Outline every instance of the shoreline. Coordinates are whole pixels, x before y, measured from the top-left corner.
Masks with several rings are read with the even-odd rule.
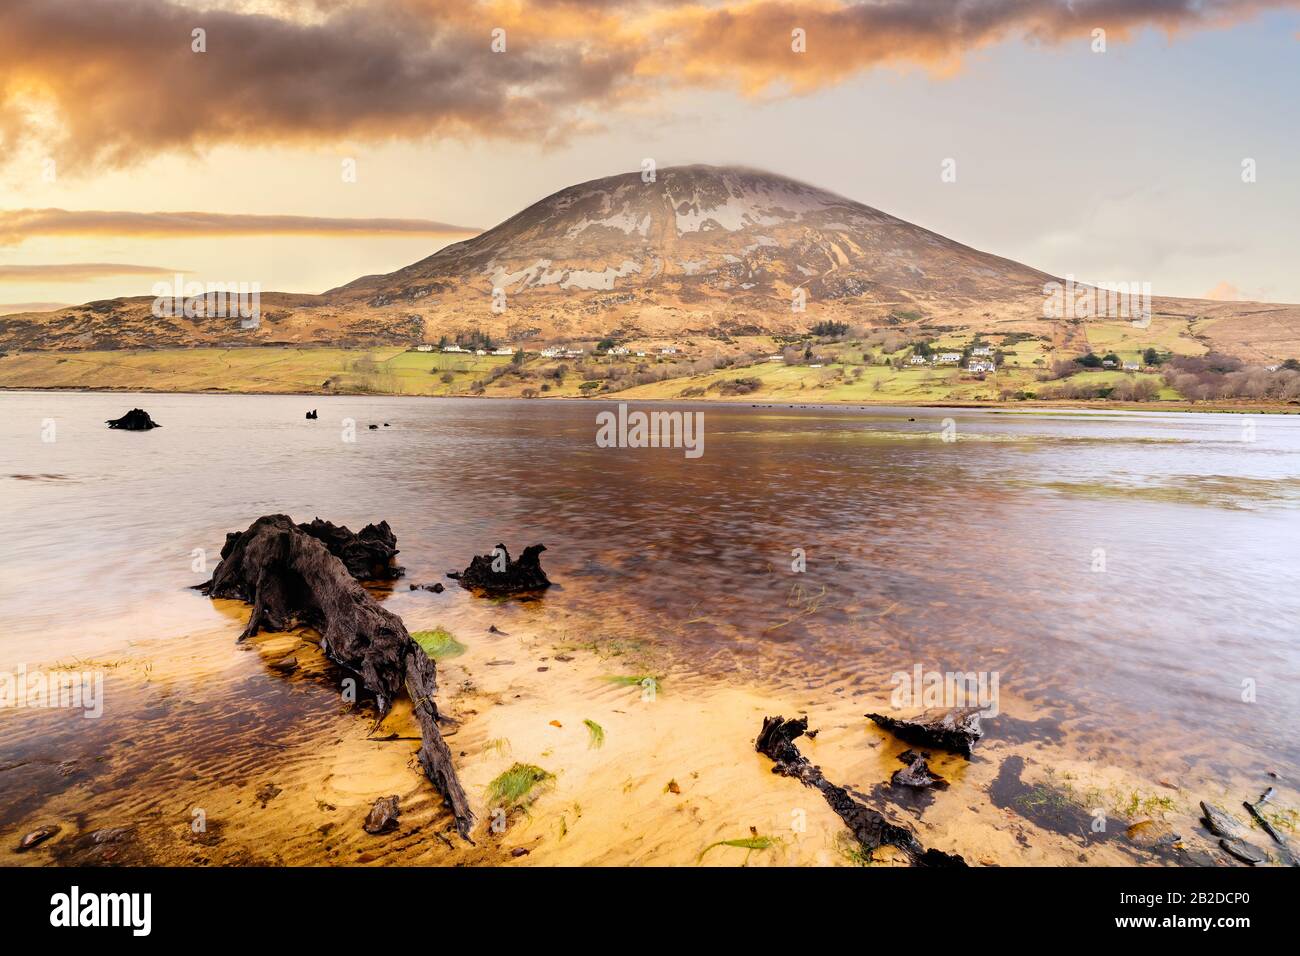
[[[924,845],[962,855],[971,866],[1066,865],[1229,865],[1195,824],[1198,798],[1223,803],[1248,783],[1244,775],[1189,786],[1145,779],[1140,761],[1124,764],[1079,749],[1050,713],[1006,694],[972,759],[935,751],[929,764],[950,783],[945,790],[914,792],[888,784],[909,744],[872,724],[863,713],[886,706],[887,689],[867,690],[851,681],[793,679],[776,685],[695,670],[671,649],[573,640],[571,616],[471,603],[458,611],[427,601],[404,614],[413,630],[450,617],[464,653],[438,661],[439,707],[450,720],[445,736],[476,814],[473,845],[457,839],[449,813],[413,759],[420,732],[405,699],[378,725],[369,706],[340,707],[334,685],[338,677],[309,632],[266,633],[235,643],[246,605],[221,600],[224,626],[144,641],[114,663],[106,701],[128,711],[114,732],[140,741],[93,757],[38,752],[33,763],[57,762],[71,784],[8,816],[0,858],[5,865],[128,864],[165,865],[512,865],[905,866],[902,854],[883,846],[869,862],[819,794],[777,773],[753,745],[764,716],[807,716],[817,737],[800,739],[800,749],[834,781],[915,831]],[[490,784],[497,775],[519,763],[542,768],[550,778],[494,828]],[[196,683],[204,688],[194,713],[168,715],[161,737],[149,721],[160,700]],[[392,793],[400,799],[399,827],[391,833],[370,836],[361,826],[375,799]],[[13,851],[22,834],[53,823],[63,830],[35,851]],[[645,669],[661,675],[661,691],[651,698],[618,677]],[[1108,830],[1087,832],[1097,805],[1111,813]],[[772,841],[759,851],[726,844],[752,835]],[[107,846],[88,837],[105,830],[130,833]],[[1187,850],[1176,853],[1159,841],[1180,833]],[[203,809],[206,830],[192,830],[192,808]],[[289,653],[298,661],[289,673],[277,665]],[[599,722],[599,743],[583,724]]]
[[[876,408],[934,409],[1069,411],[1165,412],[1170,413],[1300,415],[1300,403],[1281,405],[1274,403],[1205,404],[1185,401],[1166,401],[1146,403],[1070,400],[1056,402],[1039,400],[1013,401],[911,402],[895,400],[877,402],[834,400],[795,402],[771,399],[752,401],[730,398],[711,398],[696,396],[681,399],[622,397],[616,392],[598,396],[538,396],[527,398],[515,395],[415,395],[403,393],[329,391],[184,390],[105,386],[0,386],[0,393],[78,393],[213,396],[221,397],[386,398],[417,400],[486,400],[493,401],[707,405],[751,407],[871,409]]]

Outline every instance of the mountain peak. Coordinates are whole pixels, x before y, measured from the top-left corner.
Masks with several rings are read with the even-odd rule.
[[[970,299],[1039,287],[1049,276],[1007,260],[981,253],[858,202],[778,174],[734,166],[683,165],[658,169],[652,179],[637,171],[574,184],[540,200],[490,230],[390,275],[366,277],[331,293],[344,301],[364,300],[377,307],[432,295],[485,303],[495,294],[513,305],[592,311],[616,292],[620,303],[660,304],[666,296],[694,305],[751,308],[780,315],[786,325],[797,289],[807,300],[874,307],[932,296]]]

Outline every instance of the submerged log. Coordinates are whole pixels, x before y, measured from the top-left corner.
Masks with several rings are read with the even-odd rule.
[[[448,577],[457,580],[465,589],[481,591],[490,596],[497,596],[539,591],[549,587],[551,583],[540,566],[540,554],[547,549],[541,543],[526,547],[517,561],[512,561],[504,544],[499,543],[493,553],[475,556],[468,567],[462,572],[449,572]]]
[[[944,789],[948,786],[947,781],[940,775],[932,771],[927,762],[929,754],[917,752],[909,749],[899,755],[899,760],[907,766],[894,772],[891,777],[891,784],[897,786],[905,786],[919,789],[932,788]]]
[[[428,777],[448,803],[462,837],[468,838],[474,818],[438,727],[439,716],[434,697],[436,690],[436,665],[414,641],[399,617],[379,605],[326,545],[283,514],[259,517],[246,531],[229,537],[212,579],[197,588],[210,596],[242,600],[254,606],[240,641],[263,630],[284,631],[301,624],[314,628],[321,636],[321,648],[328,657],[359,676],[364,687],[375,695],[381,716],[387,714],[395,697],[405,689],[410,696],[423,734],[420,761]]]
[[[400,550],[396,547],[396,538],[386,521],[367,525],[358,533],[354,533],[345,526],[338,526],[317,517],[309,524],[298,524],[299,529],[325,544],[330,553],[342,560],[351,575],[359,580],[388,580],[398,578],[404,573],[404,569],[391,563]]]
[[[865,715],[879,726],[891,732],[901,739],[914,744],[945,748],[970,758],[975,743],[984,735],[980,723],[981,707],[957,707],[948,709],[938,708],[925,710],[912,718],[896,718],[874,713]]]
[[[128,430],[148,430],[162,426],[152,420],[147,412],[138,408],[134,408],[118,419],[106,421],[110,428]]]
[[[966,866],[961,856],[932,849],[924,849],[912,831],[891,821],[883,814],[858,801],[845,789],[827,781],[820,768],[810,763],[799,751],[793,741],[807,732],[807,718],[786,720],[780,716],[764,718],[762,729],[756,741],[756,750],[774,761],[773,772],[796,779],[808,786],[821,792],[829,805],[844,822],[868,854],[883,845],[892,845],[902,850],[914,866]]]

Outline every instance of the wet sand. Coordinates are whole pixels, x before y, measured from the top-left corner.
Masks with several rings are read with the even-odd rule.
[[[764,715],[807,715],[818,736],[799,740],[800,749],[834,781],[916,829],[924,845],[963,855],[971,865],[1230,864],[1197,822],[1197,799],[1217,800],[1236,812],[1237,796],[1263,789],[1261,780],[1226,779],[1219,793],[1152,780],[1071,750],[1069,729],[1007,694],[972,760],[936,752],[929,763],[951,786],[919,795],[887,783],[906,745],[862,717],[887,706],[888,686],[875,693],[834,680],[807,692],[698,674],[663,646],[635,641],[586,639],[600,622],[553,615],[526,604],[479,601],[456,611],[430,598],[406,620],[412,630],[443,624],[467,647],[463,654],[439,662],[440,703],[458,770],[479,819],[471,846],[462,841],[415,759],[419,731],[404,700],[379,725],[366,702],[351,707],[339,697],[343,672],[323,658],[310,634],[265,634],[236,644],[247,608],[236,602],[215,602],[230,624],[179,640],[141,640],[116,659],[76,661],[78,669],[105,667],[114,723],[57,712],[10,713],[0,725],[0,745],[21,737],[22,764],[0,771],[0,781],[21,774],[29,797],[7,805],[0,820],[0,863],[34,865],[68,863],[205,865],[863,865],[860,849],[818,794],[771,772],[771,763],[752,748]],[[555,777],[494,828],[488,784],[516,761],[539,766]],[[361,827],[375,798],[399,796],[401,822],[395,832],[372,836]],[[21,835],[49,823],[61,826],[59,835],[27,853],[14,852]],[[709,845],[756,834],[776,841],[763,850]],[[613,679],[644,674],[661,677],[657,694]],[[1181,834],[1181,850],[1149,846],[1153,836]],[[882,866],[906,863],[898,852],[884,847],[873,860]],[[103,829],[130,828],[118,839],[96,844],[90,835]],[[1093,803],[1107,811],[1106,830],[1093,831]],[[585,719],[603,727],[603,745],[594,744]],[[292,653],[299,666],[287,674],[276,665]],[[114,735],[113,726],[135,727],[129,740]]]

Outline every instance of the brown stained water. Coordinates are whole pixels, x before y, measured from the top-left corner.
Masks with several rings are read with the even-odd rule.
[[[65,669],[103,673],[104,716],[92,720],[70,709],[0,711],[0,858],[9,862],[694,863],[707,844],[759,832],[781,837],[771,850],[711,849],[704,863],[846,863],[841,827],[816,796],[771,773],[751,745],[764,714],[806,712],[822,733],[802,747],[828,774],[912,823],[926,842],[986,864],[1169,862],[1115,836],[1142,819],[1168,822],[1186,839],[1189,862],[1223,861],[1194,820],[1200,798],[1234,807],[1276,785],[1279,824],[1293,829],[1300,761],[1300,421],[1292,417],[819,407],[663,406],[704,412],[705,451],[597,448],[595,415],[611,403],[318,397],[8,393],[0,396],[5,534],[0,550],[0,671]],[[377,595],[414,630],[444,624],[469,648],[440,666],[441,706],[461,723],[449,742],[481,818],[490,780],[518,759],[557,775],[507,833],[469,848],[442,840],[447,819],[412,758],[414,727],[400,711],[375,730],[372,712],[340,701],[340,674],[297,634],[234,643],[249,609],[194,593],[196,548],[212,570],[226,533],[274,511],[359,526],[385,518],[395,530],[408,576]],[[935,758],[950,788],[920,801],[887,787],[903,746],[862,718],[888,706],[893,672],[930,671],[997,672],[1002,701],[974,760]],[[541,540],[554,588],[538,601],[492,603],[459,590],[411,592],[501,541],[514,551]],[[378,839],[359,830],[371,801],[392,792],[402,796],[402,830]],[[165,427],[146,433],[116,433],[102,423],[138,405]],[[22,857],[11,852],[21,834],[49,822],[62,826],[60,837]],[[86,843],[95,828],[131,826],[133,838],[107,849]],[[1103,838],[1078,822],[1099,803],[1116,819]],[[656,700],[609,678],[661,675]],[[270,665],[292,651],[302,666],[290,675]],[[605,745],[593,746],[584,719],[605,728]],[[806,552],[806,572],[792,572],[793,549]],[[194,832],[195,807],[212,825]]]

